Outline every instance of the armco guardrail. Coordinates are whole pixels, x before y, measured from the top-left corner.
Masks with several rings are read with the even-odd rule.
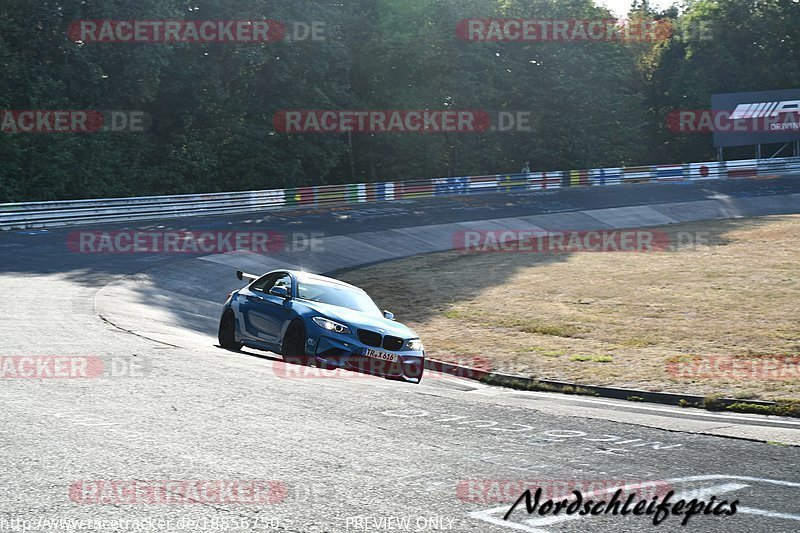
[[[654,182],[717,179],[752,178],[800,172],[800,157],[763,160],[747,160],[576,170],[428,179],[407,181],[350,184],[239,192],[183,195],[0,204],[0,230],[38,228],[102,222],[132,221],[174,217],[253,212],[286,208],[346,205],[356,203],[467,194],[555,189],[565,187],[585,187]]]

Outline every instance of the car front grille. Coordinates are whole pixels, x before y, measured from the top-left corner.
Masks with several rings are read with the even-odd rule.
[[[358,329],[357,333],[359,341],[369,346],[380,347],[382,343],[382,336],[378,333],[370,330]]]
[[[383,340],[383,348],[392,351],[397,351],[401,349],[404,343],[403,339],[397,337],[386,335]]]

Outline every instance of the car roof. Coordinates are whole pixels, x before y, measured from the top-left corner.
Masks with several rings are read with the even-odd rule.
[[[307,272],[294,270],[281,270],[289,273],[300,280],[311,280],[323,283],[342,286],[365,292],[361,288],[336,279]]]

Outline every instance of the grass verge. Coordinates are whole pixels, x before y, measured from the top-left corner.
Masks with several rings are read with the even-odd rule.
[[[768,368],[800,353],[800,253],[795,237],[800,231],[800,215],[688,223],[660,228],[669,234],[671,243],[684,243],[666,251],[650,253],[497,253],[471,254],[456,251],[419,256],[347,272],[339,277],[366,289],[381,307],[389,309],[422,336],[430,357],[448,362],[477,357],[489,360],[495,370],[550,380],[742,399],[742,409],[754,409],[746,400],[800,399],[800,380],[796,374],[779,378]],[[726,372],[722,363],[751,369],[746,372]],[[676,373],[675,368],[695,368],[695,373]]]

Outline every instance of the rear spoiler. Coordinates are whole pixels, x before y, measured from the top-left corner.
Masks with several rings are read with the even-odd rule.
[[[237,270],[236,274],[238,279],[240,280],[247,279],[249,283],[250,282],[257,280],[259,276],[243,272],[244,271]]]

